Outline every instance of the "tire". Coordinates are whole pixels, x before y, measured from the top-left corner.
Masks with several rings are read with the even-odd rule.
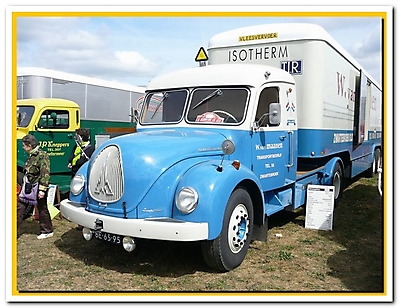
[[[334,200],[336,201],[342,198],[343,192],[344,183],[344,179],[342,170],[341,166],[339,162],[336,162],[336,163],[333,170],[332,185],[333,185],[335,189],[334,196]]]
[[[365,172],[364,176],[368,178],[372,178],[376,174],[379,167],[381,163],[381,150],[377,148],[374,152],[374,156],[372,164]]]
[[[231,195],[227,204],[223,220],[222,230],[219,236],[214,240],[202,242],[202,254],[207,265],[212,268],[221,272],[226,272],[232,270],[240,265],[245,258],[252,238],[253,224],[253,206],[252,201],[247,191],[242,188],[237,188]]]
[[[377,174],[378,172],[378,168],[381,167],[382,161],[381,150],[377,148],[374,152],[374,158],[372,167],[373,173],[373,174]]]

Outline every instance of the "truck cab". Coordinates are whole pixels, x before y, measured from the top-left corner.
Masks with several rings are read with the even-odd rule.
[[[75,103],[71,101],[63,99],[49,99],[25,99],[17,101],[17,164],[18,180],[22,177],[23,168],[27,155],[23,149],[21,139],[27,134],[33,134],[39,142],[39,146],[49,154],[51,171],[51,181],[59,184],[61,191],[68,191],[71,178],[70,171],[67,166],[69,156],[75,143],[74,139],[75,131],[80,126],[80,113],[79,106]]]
[[[205,260],[209,266],[222,271],[231,270],[243,261],[252,238],[253,229],[266,223],[267,215],[293,204],[293,187],[296,175],[296,123],[295,102],[295,82],[288,73],[279,69],[262,65],[216,65],[188,69],[157,77],[149,83],[140,113],[136,133],[111,139],[97,148],[90,161],[83,166],[72,181],[70,199],[61,201],[62,216],[84,227],[83,232],[86,239],[94,238],[123,244],[127,252],[135,248],[135,238],[143,238],[176,241],[201,241]]]

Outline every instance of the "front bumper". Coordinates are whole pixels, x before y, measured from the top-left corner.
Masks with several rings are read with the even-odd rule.
[[[85,210],[85,208],[79,204],[74,203],[67,199],[63,199],[60,204],[60,210],[63,217],[72,222],[91,229],[95,229],[96,221],[100,220],[102,223],[102,227],[101,231],[124,236],[129,236],[139,238],[176,241],[193,241],[206,240],[208,237],[208,223],[204,222],[200,223],[180,221],[169,218],[129,219],[117,218],[89,212]]]

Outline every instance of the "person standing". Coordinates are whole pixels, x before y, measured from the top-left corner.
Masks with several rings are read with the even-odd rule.
[[[88,129],[80,128],[76,130],[75,140],[76,144],[73,148],[69,158],[69,162],[68,166],[71,170],[71,174],[72,178],[73,178],[81,166],[90,159],[94,151],[94,147],[90,143],[89,139],[90,135]],[[79,225],[75,228],[80,231],[84,228]]]
[[[83,164],[89,160],[92,155],[94,151],[94,147],[90,144],[89,135],[89,130],[82,128],[76,129],[75,139],[76,143],[72,150],[71,155],[70,153],[68,168],[72,169],[71,170],[71,175],[73,179],[76,173]]]
[[[47,207],[47,195],[49,186],[50,174],[50,161],[47,153],[39,147],[37,139],[33,135],[29,134],[22,138],[23,148],[28,155],[24,167],[24,182],[18,198],[17,207],[17,228],[18,230],[24,218],[25,211],[27,206],[37,206],[39,217],[40,235],[37,236],[37,239],[45,239],[53,236],[53,227],[50,214]]]

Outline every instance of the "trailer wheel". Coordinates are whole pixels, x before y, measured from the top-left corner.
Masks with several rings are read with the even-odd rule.
[[[377,148],[374,153],[374,158],[372,167],[373,173],[374,174],[376,174],[378,172],[378,168],[380,168],[382,163],[382,161],[381,150]]]
[[[381,150],[379,149],[375,149],[374,154],[372,165],[364,172],[364,176],[368,178],[372,178],[376,174],[379,167],[381,163]]]
[[[202,252],[204,259],[208,266],[222,272],[227,272],[237,267],[243,262],[249,247],[252,238],[253,220],[253,206],[252,201],[248,193],[245,189],[237,188],[231,195],[227,204],[223,221],[222,231],[216,239],[209,241],[202,242]]]
[[[332,181],[332,185],[334,186],[335,190],[334,197],[335,201],[336,201],[342,197],[343,191],[343,187],[344,181],[343,174],[341,166],[337,161],[334,167]]]

